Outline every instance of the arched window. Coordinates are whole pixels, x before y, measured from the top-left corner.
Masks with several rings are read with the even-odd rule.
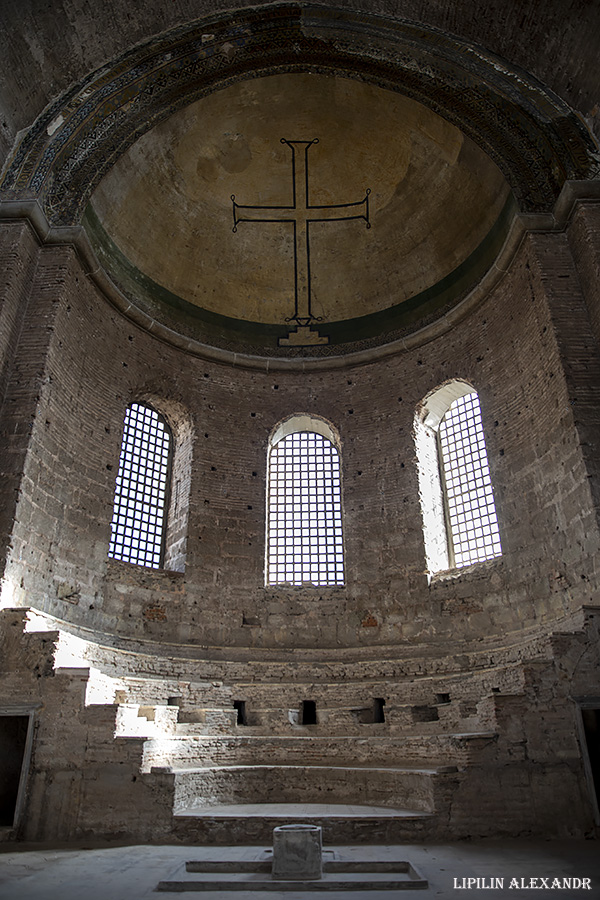
[[[116,482],[109,556],[115,559],[159,569],[164,566],[166,538],[166,518],[169,502],[173,439],[171,430],[165,419],[149,405],[135,402],[127,409]]]
[[[424,525],[425,545],[429,571],[435,572],[450,568],[458,568],[500,556],[502,551],[478,395],[470,384],[456,381],[442,387],[427,398],[417,416],[415,429],[419,470],[420,494]]]
[[[325,421],[300,414],[287,420],[276,429],[270,441],[268,461],[267,496],[266,585],[280,583],[341,586],[344,582],[344,564],[341,501],[341,483],[339,443],[331,427]]]

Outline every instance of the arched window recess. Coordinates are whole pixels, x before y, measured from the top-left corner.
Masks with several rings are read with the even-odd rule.
[[[172,571],[184,571],[185,565],[188,505],[191,471],[192,431],[187,417],[172,403],[169,416],[157,408],[160,403],[140,402],[131,403],[125,414],[118,472],[116,479],[110,542],[108,554],[111,558],[141,566]]]
[[[267,469],[267,503],[265,584],[270,585],[283,584],[325,586],[339,586],[344,584],[344,560],[342,522],[341,475],[339,437],[325,420],[305,414],[297,414],[286,419],[276,427],[269,442]]]
[[[415,421],[415,435],[427,566],[430,574],[450,569],[457,569],[501,556],[502,550],[478,394],[468,382],[456,380],[442,386],[427,397],[419,409]]]

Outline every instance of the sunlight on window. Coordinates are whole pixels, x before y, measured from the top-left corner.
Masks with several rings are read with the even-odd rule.
[[[150,407],[140,404],[133,404],[127,410],[116,484],[109,556],[116,559],[154,568],[161,568],[163,560],[165,521],[171,442],[171,436],[165,421]]]
[[[438,431],[442,474],[445,490],[449,536],[454,558],[454,565],[458,568],[477,562],[500,556],[502,552],[481,417],[478,394],[474,392],[463,396],[453,402],[441,421]]]
[[[269,463],[267,584],[285,583],[298,584],[309,582],[316,585],[339,585],[344,583],[344,571],[339,454],[332,442],[315,432],[295,432],[282,439],[271,449]]]

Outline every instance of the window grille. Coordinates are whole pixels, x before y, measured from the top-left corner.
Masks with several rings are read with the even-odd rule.
[[[126,413],[115,493],[109,552],[110,557],[143,566],[159,568],[163,565],[172,441],[171,432],[165,420],[151,407],[136,403],[130,406]]]
[[[285,583],[298,584],[309,582],[315,585],[340,585],[344,583],[344,570],[339,453],[331,441],[316,432],[293,432],[272,446],[269,457],[268,499],[267,584]]]
[[[476,391],[460,397],[453,402],[441,420],[438,432],[440,464],[446,509],[449,550],[452,558],[451,563],[457,568],[500,556],[502,551],[481,417],[479,399]]]

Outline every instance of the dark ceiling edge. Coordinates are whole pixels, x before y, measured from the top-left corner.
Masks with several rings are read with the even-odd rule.
[[[402,339],[354,353],[324,358],[268,358],[218,349],[181,335],[161,324],[138,309],[115,285],[100,265],[83,226],[51,226],[38,200],[0,200],[0,223],[26,221],[42,246],[60,245],[73,247],[87,276],[109,303],[131,321],[165,343],[203,359],[230,366],[270,372],[275,371],[287,372],[345,369],[372,363],[423,345],[445,334],[485,300],[504,277],[524,237],[530,232],[560,232],[566,228],[577,205],[582,202],[600,202],[600,181],[566,181],[552,214],[516,214],[502,248],[490,270],[467,296],[445,315]]]
[[[421,102],[468,134],[501,168],[523,212],[551,212],[565,181],[600,177],[599,149],[584,121],[560,98],[527,73],[522,72],[479,46],[467,44],[423,24],[354,11],[300,3],[278,3],[220,14],[177,27],[140,44],[96,70],[49,105],[16,143],[5,168],[1,190],[6,199],[39,199],[49,220],[56,226],[78,225],[92,190],[123,152],[149,129],[193,101],[237,81],[285,71],[314,71],[368,81]]]

